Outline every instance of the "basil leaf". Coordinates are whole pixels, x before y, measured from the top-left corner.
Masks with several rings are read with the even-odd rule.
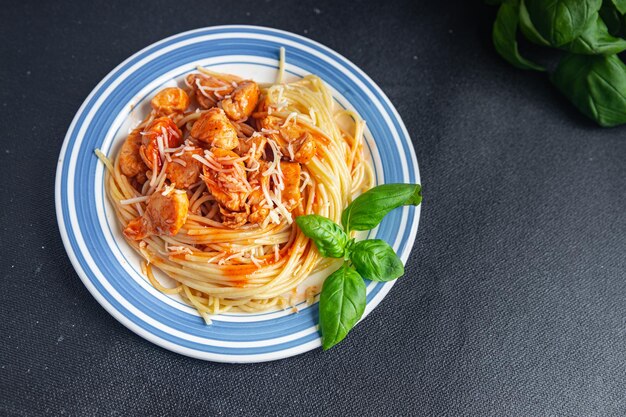
[[[576,38],[581,35],[584,29],[601,7],[602,0],[525,0],[525,4],[531,21],[538,32],[544,38],[553,46],[561,46],[572,41]]]
[[[626,50],[626,40],[612,36],[609,32],[607,27],[598,14],[597,17],[585,30],[580,36],[570,43],[565,45],[565,49],[578,54],[589,54],[593,55],[602,54],[615,54]]]
[[[400,277],[404,274],[404,266],[401,260],[396,254],[391,246],[383,240],[377,239],[358,241],[354,246],[350,254],[350,258],[357,272],[364,278],[375,281],[390,281]]]
[[[418,184],[385,184],[373,188],[358,197],[343,211],[341,220],[345,231],[348,233],[353,230],[369,230],[377,226],[390,211],[398,207],[406,205],[419,205],[422,199],[421,192],[421,186]]]
[[[552,77],[552,81],[571,102],[582,112],[602,126],[608,127],[626,123],[626,66],[616,55],[602,56],[588,56],[569,54],[562,59]]]
[[[626,14],[626,0],[612,0],[612,3],[619,12],[619,13],[623,15]]]
[[[519,6],[515,3],[511,1],[507,1],[500,6],[493,26],[492,37],[493,43],[496,50],[504,59],[514,66],[521,69],[529,69],[543,71],[544,68],[522,57],[519,52],[516,36],[519,18]]]
[[[302,232],[314,242],[321,256],[325,257],[340,258],[344,256],[346,246],[349,238],[345,232],[335,223],[329,219],[319,215],[311,214],[313,215],[305,215],[296,217],[296,222]]]
[[[342,267],[330,275],[324,282],[320,296],[319,309],[319,320],[322,337],[322,346],[324,350],[328,350],[341,341],[360,319],[366,306],[366,286],[363,280],[355,270],[349,267],[344,263]]]
[[[602,5],[599,11],[599,15],[607,27],[610,34],[614,36],[619,36],[621,31],[622,23],[622,15],[613,4],[610,0],[605,0]]]
[[[525,5],[525,0],[521,0],[519,6],[519,26],[521,31],[526,38],[530,41],[536,44],[543,46],[550,46],[550,44],[537,30],[534,26],[529,17],[528,12]]]

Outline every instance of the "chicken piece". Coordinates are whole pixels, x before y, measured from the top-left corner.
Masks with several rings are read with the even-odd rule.
[[[270,177],[261,174],[268,169],[269,163],[265,161],[259,161],[260,165],[258,171],[252,171],[248,173],[248,181],[253,190],[248,197],[247,202],[251,212],[248,217],[248,221],[253,224],[261,224],[269,214],[269,210],[266,206],[266,199],[263,190],[264,187],[269,189]]]
[[[169,179],[171,183],[175,183],[178,188],[186,189],[187,188],[198,181],[203,164],[193,157],[194,154],[202,156],[204,151],[200,148],[195,148],[192,150],[185,151],[180,157],[174,156],[172,158],[172,162],[167,165],[166,172],[167,179]]]
[[[251,224],[259,224],[263,223],[269,214],[270,210],[268,208],[264,207],[257,207],[259,206],[251,208],[251,212],[248,217],[248,222]]]
[[[251,158],[247,162],[247,166],[250,167],[256,164],[260,158],[267,142],[267,138],[262,135],[255,134],[252,137],[244,139],[240,138],[238,147],[236,152],[241,156],[243,156],[251,152]]]
[[[121,172],[130,179],[132,179],[142,173],[145,181],[145,172],[149,169],[143,161],[140,155],[140,150],[142,143],[141,129],[135,129],[129,134],[121,148],[119,158],[119,163]]]
[[[290,122],[283,126],[284,122],[282,118],[275,116],[267,116],[260,120],[260,127],[272,131],[279,132],[279,134],[275,133],[272,133],[273,136],[277,136],[277,139],[283,142],[291,142],[301,137],[305,132],[304,128],[296,123]]]
[[[242,226],[247,223],[248,215],[248,211],[238,212],[233,212],[226,209],[220,206],[220,212],[222,215],[222,224],[228,227],[235,228]]]
[[[300,180],[301,168],[299,163],[295,162],[289,162],[281,161],[280,165],[284,178],[284,188],[282,191],[282,202],[289,211],[293,211],[293,210],[301,207]]]
[[[193,125],[190,133],[192,138],[205,144],[215,147],[227,150],[231,150],[237,147],[239,143],[237,132],[225,114],[224,111],[218,108],[213,108],[203,113]]]
[[[146,172],[141,172],[131,179],[131,185],[138,191],[139,191],[143,188],[143,184],[147,181],[148,177],[147,178]]]
[[[304,164],[308,163],[316,154],[317,150],[317,143],[309,132],[305,132],[301,138],[294,142],[293,147],[296,150],[294,156],[294,161]]]
[[[141,240],[151,235],[168,236],[173,236],[177,234],[186,221],[188,215],[189,201],[186,193],[181,190],[172,190],[166,196],[161,192],[156,192],[149,197],[144,214],[130,221],[123,232],[128,239],[135,240]]]
[[[317,142],[314,136],[303,127],[295,123],[288,123],[283,127],[284,122],[281,118],[274,116],[268,116],[260,120],[260,127],[273,132],[269,134],[271,138],[275,140],[281,148],[281,152],[286,156],[293,155],[293,161],[305,164],[309,162],[315,155],[317,151]]]
[[[228,117],[235,121],[249,117],[257,106],[260,92],[258,85],[253,81],[246,80],[240,83],[229,96],[222,101],[222,107]]]
[[[251,206],[262,204],[265,200],[265,195],[262,188],[267,188],[269,191],[270,181],[270,176],[262,174],[268,170],[270,164],[266,161],[259,161],[259,170],[248,172],[248,182],[253,191],[248,195],[247,203]]]
[[[140,154],[143,161],[150,169],[155,169],[159,171],[163,163],[159,150],[159,140],[161,141],[164,148],[176,148],[182,144],[182,133],[175,123],[169,117],[161,117],[156,119],[144,130],[143,143],[140,149]],[[156,161],[156,167],[153,166]]]
[[[152,108],[159,114],[165,115],[173,113],[183,113],[189,106],[189,97],[185,91],[176,87],[171,87],[169,88],[165,88],[155,95],[151,101]]]
[[[242,211],[245,207],[245,202],[250,190],[250,186],[247,180],[243,161],[233,161],[241,157],[232,151],[217,148],[212,148],[209,154],[204,155],[212,164],[223,167],[218,171],[206,165],[203,165],[203,178],[209,191],[221,206],[231,211],[236,212]]]
[[[214,107],[223,97],[232,93],[235,87],[230,83],[208,75],[202,74],[189,74],[186,78],[186,82],[190,87],[195,98],[201,108],[206,109]]]

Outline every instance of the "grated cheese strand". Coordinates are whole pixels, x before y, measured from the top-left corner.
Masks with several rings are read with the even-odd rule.
[[[120,200],[120,204],[125,205],[131,205],[136,203],[140,203],[144,202],[148,200],[149,196],[138,196],[140,197],[136,197],[128,199]]]

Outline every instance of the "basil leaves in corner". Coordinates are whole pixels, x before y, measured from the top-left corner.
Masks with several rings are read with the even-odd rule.
[[[518,45],[516,37],[519,20],[519,6],[516,2],[508,0],[501,4],[494,23],[492,36],[494,47],[499,54],[512,65],[521,69],[529,69],[541,71],[546,69],[522,57],[518,49]]]
[[[618,125],[626,122],[626,66],[616,55],[604,56],[585,56],[570,54],[562,59],[552,77],[552,81],[571,102],[582,112],[598,122],[602,126],[609,127]]]
[[[517,34],[518,27],[527,40],[543,47],[557,48],[566,52],[556,69],[550,74],[551,81],[580,111],[605,128],[626,123],[626,66],[617,54],[626,51],[626,0],[485,0],[488,4],[500,5],[493,28],[493,42],[496,50],[506,61],[519,68],[533,70],[543,70],[543,68],[521,56],[518,49]]]
[[[583,33],[585,27],[590,22],[601,7],[602,0],[524,0],[526,8],[534,26],[538,32],[545,39],[553,46],[558,47],[566,44],[572,41]]]
[[[610,0],[610,1],[620,14],[622,14],[622,15],[626,14],[626,0]]]
[[[626,40],[612,36],[603,20],[602,20],[598,14],[591,24],[590,23],[581,35],[565,46],[566,49],[574,53],[587,55],[610,54],[616,54],[626,50]]]
[[[348,233],[353,230],[368,230],[376,227],[391,210],[406,205],[420,205],[422,198],[420,184],[387,184],[372,188],[355,199],[342,213],[343,228],[329,219],[315,214],[298,216],[296,222],[303,234],[312,240],[323,257],[344,258],[344,264],[326,279],[322,288],[319,305],[319,318],[323,350],[329,349],[344,339],[347,334],[362,316],[366,303],[366,288],[363,278],[378,281],[390,281],[404,275],[404,267],[402,262],[389,244],[379,239],[365,240],[357,242],[349,238]]]

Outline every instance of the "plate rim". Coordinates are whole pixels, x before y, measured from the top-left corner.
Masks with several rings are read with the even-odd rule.
[[[68,227],[63,216],[62,186],[63,168],[71,136],[85,108],[99,89],[123,66],[149,49],[178,38],[208,30],[259,30],[280,36],[286,35],[307,43],[311,43],[324,51],[343,59],[345,64],[366,80],[389,108],[388,114],[396,120],[400,131],[409,141],[407,163],[413,166],[417,180],[422,183],[415,150],[405,125],[397,110],[382,89],[362,70],[343,55],[319,42],[295,33],[265,26],[253,25],[217,25],[198,28],[174,34],[147,45],[129,56],[112,69],[95,85],[79,107],[67,130],[59,153],[55,178],[55,207],[57,223],[64,247],[72,266],[87,289],[100,305],[119,322],[134,333],[156,345],[176,353],[202,360],[224,363],[257,363],[282,359],[304,353],[322,345],[319,338],[290,348],[262,354],[252,354],[234,355],[197,351],[166,340],[134,323],[114,306],[94,285],[86,271],[81,266],[68,235]],[[406,241],[408,250],[400,256],[405,265],[414,246],[422,210],[420,204],[414,212],[415,226],[410,232]],[[386,296],[396,281],[390,281],[379,290],[379,299],[372,299],[359,322],[363,320]]]

